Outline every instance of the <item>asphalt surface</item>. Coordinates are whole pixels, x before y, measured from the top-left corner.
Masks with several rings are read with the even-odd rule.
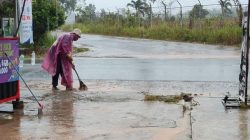
[[[239,49],[227,46],[218,46],[199,44],[137,39],[131,38],[112,37],[93,35],[83,35],[82,39],[73,44],[78,47],[87,47],[91,50],[86,53],[75,54],[74,59],[81,78],[88,87],[89,91],[65,91],[64,86],[59,86],[60,91],[54,92],[51,89],[51,77],[40,68],[40,64],[32,65],[26,63],[20,71],[27,83],[38,98],[45,107],[42,116],[37,116],[37,110],[38,106],[22,82],[21,83],[21,96],[25,106],[24,110],[15,111],[14,113],[0,113],[0,126],[1,134],[0,139],[73,139],[96,140],[125,140],[129,139],[138,140],[188,140],[192,139],[197,140],[248,140],[250,136],[249,115],[249,110],[229,109],[225,109],[220,100],[228,93],[232,96],[236,96],[238,91],[238,85],[239,61],[240,60]],[[181,102],[172,104],[155,101],[150,102],[144,101],[144,95],[178,95],[182,93],[190,93],[194,98],[192,103]],[[12,103],[0,104],[0,110],[12,111]],[[77,88],[79,84],[75,75],[74,87]]]

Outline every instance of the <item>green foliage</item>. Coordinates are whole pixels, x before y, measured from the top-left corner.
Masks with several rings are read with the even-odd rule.
[[[59,28],[62,30],[66,32],[71,32],[73,30],[73,26],[68,24],[64,24],[66,25],[63,25]]]
[[[15,8],[14,10],[15,6],[14,2],[8,1],[9,2],[4,2],[1,4],[0,5],[0,22],[2,18],[6,17],[10,17],[14,18],[15,16]],[[2,31],[0,30],[0,36],[2,35]],[[0,23],[0,29],[2,28],[1,25],[2,26]]]
[[[203,6],[198,4],[196,4],[196,6],[195,4],[193,8],[189,13],[189,17],[193,19],[204,18],[206,17],[207,14],[208,16],[209,12],[205,9],[203,9]]]
[[[81,23],[85,22],[86,23],[91,21],[94,20],[96,15],[95,16],[95,11],[96,9],[95,5],[91,4],[87,5],[89,6],[83,7],[79,7],[76,9],[77,15],[77,21],[79,22],[83,22]]]
[[[159,95],[145,95],[144,97],[144,101],[162,101],[168,103],[177,103],[184,98],[180,95],[165,95],[167,96]]]
[[[14,19],[15,15],[15,6],[14,2],[3,2],[0,6],[0,19],[2,19],[4,17],[13,17]]]
[[[44,35],[46,31],[54,30],[55,29],[59,26],[63,24],[65,19],[64,11],[59,5],[59,3],[55,2],[50,2],[42,0],[35,0],[37,1],[33,3],[33,24],[34,38],[35,42],[38,42],[43,35]]]
[[[51,33],[49,32],[45,32],[47,33],[43,34],[37,43],[40,47],[44,48],[48,48],[52,46],[51,45],[55,42],[56,38],[55,36],[51,35]]]
[[[51,35],[51,33],[49,32],[47,32],[41,36],[41,39],[40,37],[37,43],[36,41],[36,45],[40,47],[37,47],[35,50],[35,51],[37,55],[37,57],[43,57],[44,55],[47,51],[49,47],[53,44],[56,39],[56,37]],[[21,44],[20,47],[20,53],[25,55],[26,56],[30,56],[33,50],[34,49],[29,49],[33,47],[33,44],[25,45],[27,44]]]
[[[134,8],[136,11],[136,16],[138,16],[143,15],[144,17],[144,15],[147,11],[149,6],[148,5],[145,1],[139,0],[135,0],[137,1],[132,0],[131,3],[128,3],[127,6],[130,7]]]
[[[109,24],[97,23],[81,24],[79,23],[74,25],[73,28],[79,28],[85,33],[118,36],[135,37],[153,39],[168,40],[183,41],[192,42],[196,42],[212,44],[235,45],[240,44],[241,40],[241,28],[237,24],[232,21],[234,20],[229,20],[224,22],[224,26],[221,27],[219,18],[215,18],[213,19],[208,19],[203,22],[199,23],[202,28],[196,28],[190,29],[186,26],[181,28],[178,22],[166,22],[155,24],[153,24],[151,28],[145,27],[133,26],[129,26],[125,24],[124,26],[118,26],[115,24]],[[64,29],[65,27],[69,28],[69,25],[65,25],[61,28]],[[66,30],[69,31],[71,30]]]
[[[89,48],[81,48],[73,47],[73,54],[79,53],[86,52],[90,50]]]
[[[231,9],[232,5],[230,1],[231,0],[219,0],[219,3],[221,7],[222,13],[223,18],[225,16],[229,16],[231,13],[232,15],[232,13]]]

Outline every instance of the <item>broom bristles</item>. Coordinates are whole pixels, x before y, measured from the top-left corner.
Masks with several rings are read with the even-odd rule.
[[[80,85],[79,90],[88,90],[87,86],[81,81],[79,81]]]

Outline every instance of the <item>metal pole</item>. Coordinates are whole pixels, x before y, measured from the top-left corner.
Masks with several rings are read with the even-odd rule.
[[[201,12],[202,6],[200,0],[198,0],[200,5],[199,14],[199,20],[200,18],[199,24],[200,22],[199,26],[201,27],[201,22],[200,24],[201,20]]]
[[[201,10],[200,8],[199,10],[199,19],[201,15],[200,14],[201,14]],[[201,8],[202,5],[201,4],[200,0],[198,0],[200,5],[200,7]]]
[[[181,28],[182,26],[182,7],[181,3],[177,0],[178,4],[179,2],[180,8],[180,17],[181,19],[180,18],[181,22]]]
[[[19,16],[18,23],[16,31],[14,35],[16,37],[21,23],[21,20],[25,6],[26,2],[26,0],[24,0],[22,8],[22,10]]]
[[[119,28],[120,21],[119,16],[120,12],[119,14],[119,9],[117,8],[118,13],[117,14],[117,19],[118,21],[117,25]]]
[[[18,0],[15,0],[15,32],[16,32],[18,24]]]
[[[250,21],[249,23],[250,8],[250,0],[248,0],[248,12],[247,27],[247,47],[246,62],[246,79],[245,94],[245,104],[247,107],[248,96],[247,92],[248,88],[248,76],[249,62],[249,30],[250,32],[249,27],[249,25]]]
[[[150,26],[152,29],[152,16],[153,12],[152,11],[152,6],[150,2]]]

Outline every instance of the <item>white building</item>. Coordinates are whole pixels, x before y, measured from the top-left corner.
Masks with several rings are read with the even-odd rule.
[[[73,12],[68,13],[66,15],[67,17],[65,21],[65,24],[74,24],[76,20],[76,14]]]

